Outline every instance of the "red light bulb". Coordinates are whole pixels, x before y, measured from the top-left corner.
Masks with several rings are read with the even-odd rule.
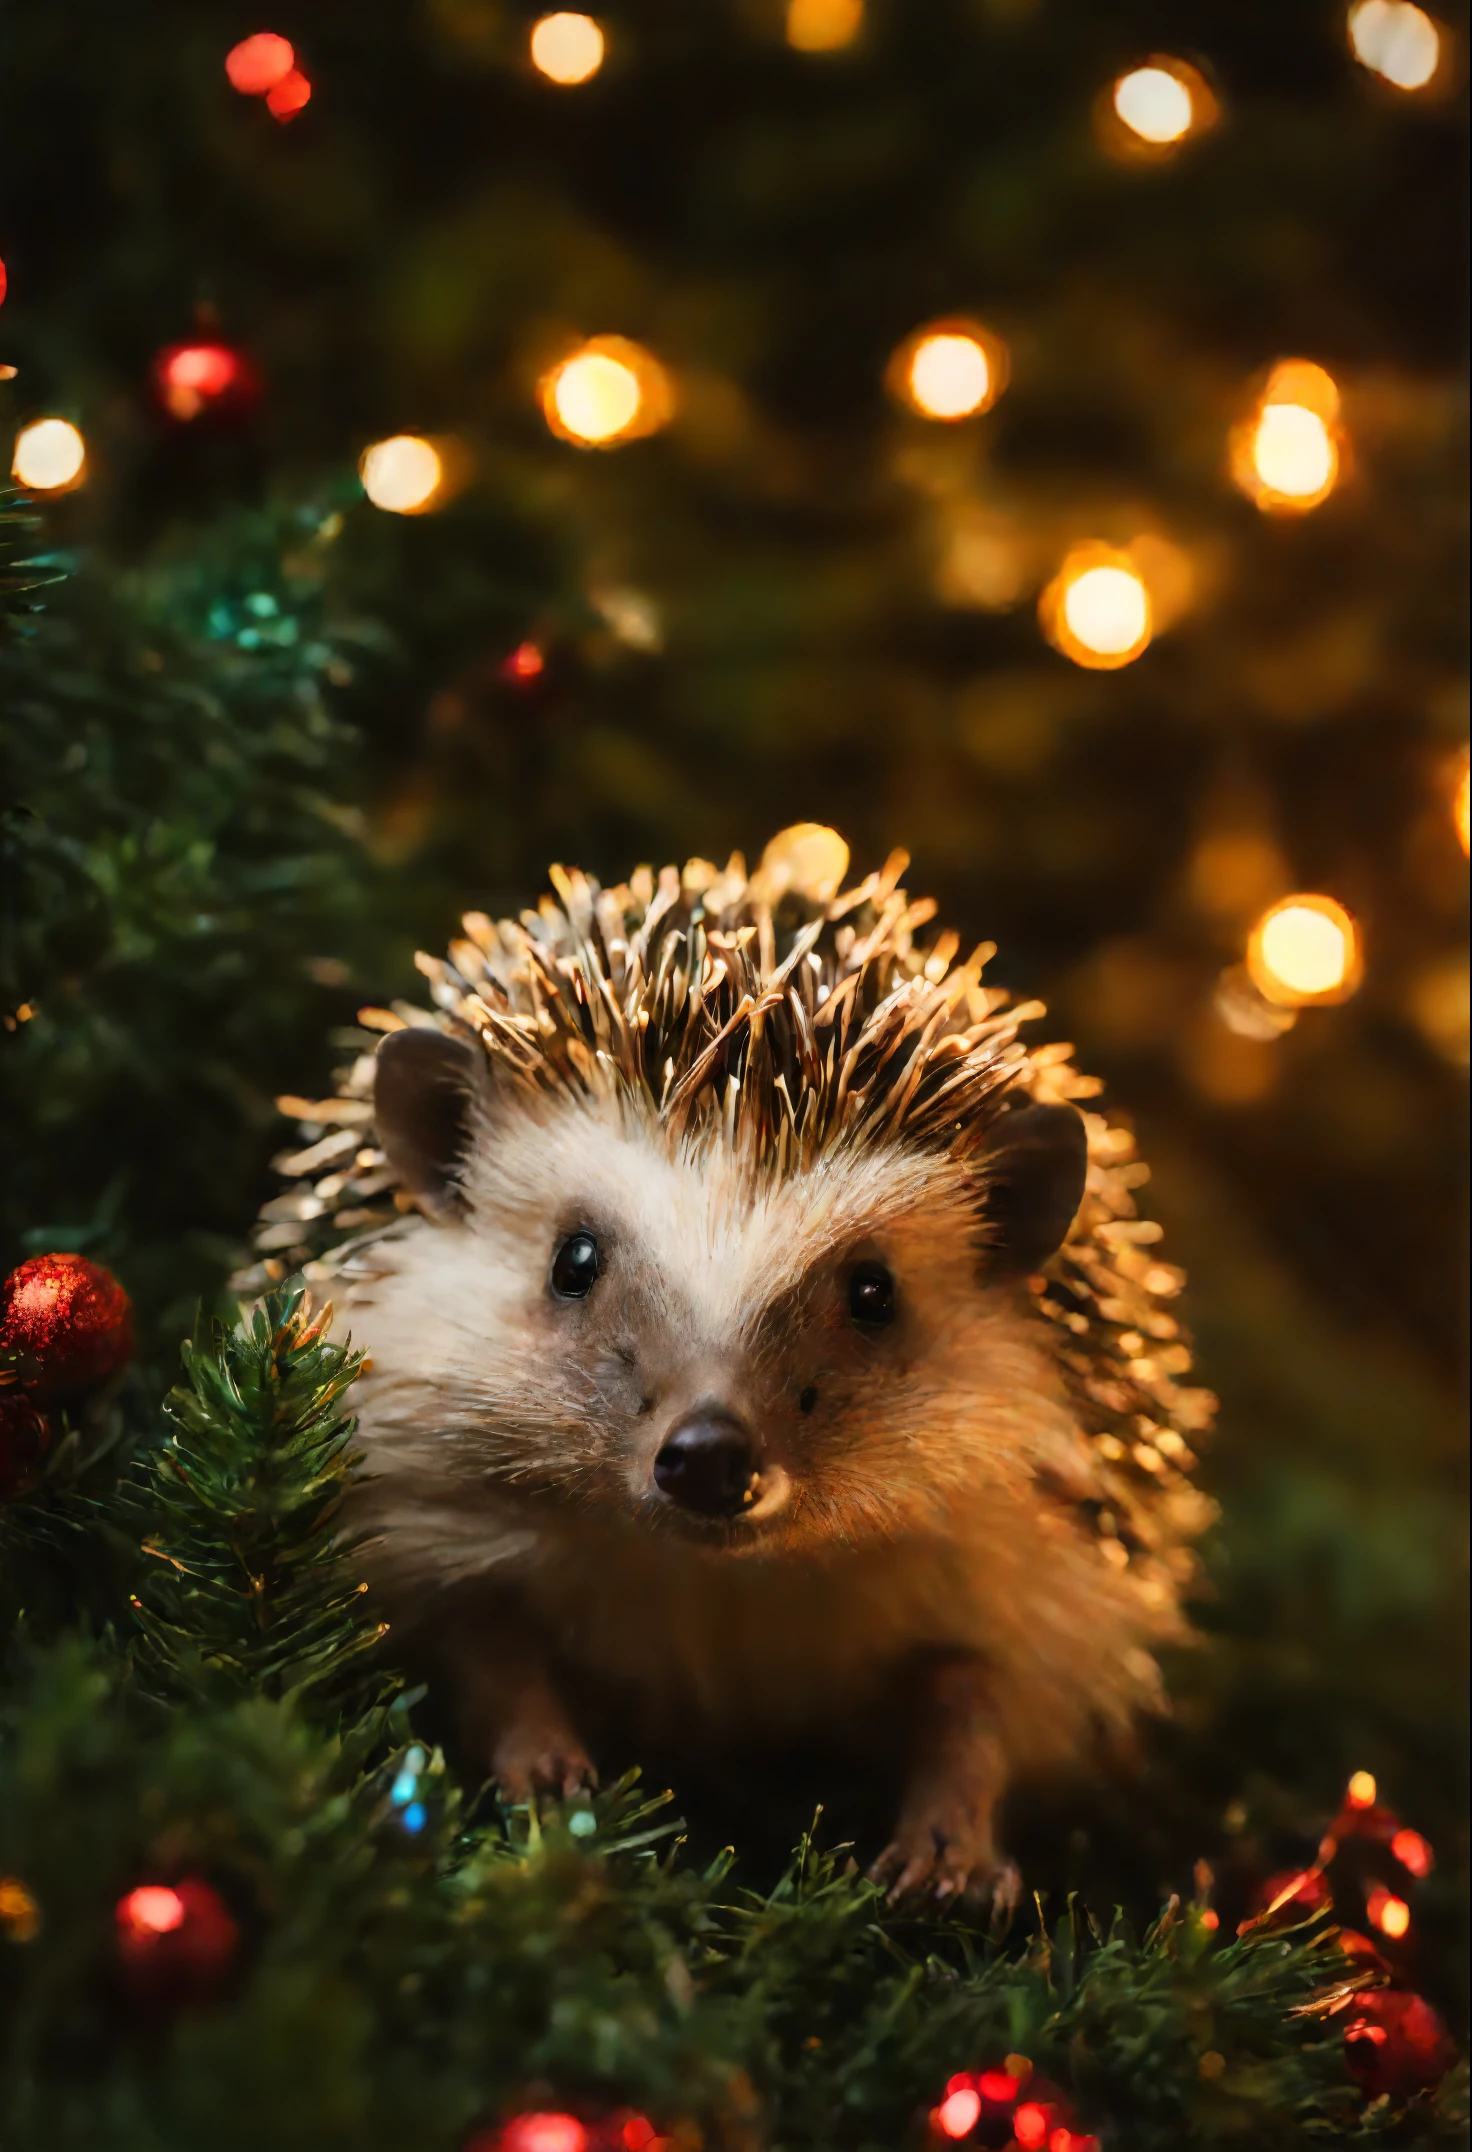
[[[289,41],[277,34],[264,32],[249,36],[231,49],[224,62],[229,82],[241,95],[264,97],[286,78],[295,67],[295,53]]]

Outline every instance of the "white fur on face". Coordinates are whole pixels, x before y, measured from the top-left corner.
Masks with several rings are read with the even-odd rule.
[[[721,1145],[673,1156],[655,1128],[559,1102],[535,1120],[524,1109],[478,1129],[466,1170],[464,1222],[410,1229],[371,1251],[379,1274],[355,1290],[343,1313],[373,1358],[361,1399],[368,1472],[359,1515],[380,1532],[374,1571],[388,1598],[412,1613],[451,1585],[486,1578],[515,1593],[561,1650],[640,1690],[654,1715],[698,1695],[703,1710],[738,1724],[744,1711],[794,1725],[828,1709],[861,1714],[865,1684],[909,1649],[959,1643],[997,1663],[998,1705],[1017,1753],[1068,1741],[1082,1712],[1126,1710],[1143,1678],[1128,1669],[1134,1640],[1164,1628],[1065,1515],[1039,1495],[1037,1472],[1066,1465],[1079,1439],[1053,1364],[1051,1334],[1018,1294],[983,1280],[974,1190],[947,1160],[893,1150],[838,1157],[778,1184],[755,1181]],[[684,1416],[713,1408],[741,1418],[782,1494],[766,1512],[711,1531],[677,1516],[653,1489],[653,1457]],[[875,1337],[858,1333],[847,1311],[847,1273],[854,1259],[883,1260],[896,1279],[896,1322]],[[585,1302],[558,1301],[548,1285],[554,1249],[580,1227],[598,1235],[604,1268]]]
[[[493,1489],[551,1512],[595,1505],[670,1528],[652,1489],[653,1456],[682,1419],[704,1409],[745,1424],[783,1496],[741,1523],[723,1544],[738,1552],[766,1535],[811,1545],[933,1526],[983,1482],[1025,1477],[1037,1442],[1065,1418],[1038,1323],[980,1280],[974,1195],[945,1159],[899,1151],[830,1156],[810,1172],[779,1181],[755,1177],[720,1142],[672,1155],[656,1128],[562,1103],[534,1122],[524,1111],[479,1127],[466,1170],[464,1223],[416,1230],[383,1251],[386,1271],[353,1307],[353,1328],[374,1358],[364,1418],[372,1469],[436,1481],[462,1499]],[[882,1260],[896,1277],[897,1321],[877,1337],[859,1334],[847,1313],[847,1272],[858,1258]],[[558,1302],[547,1282],[555,1248],[579,1228],[597,1236],[603,1268],[586,1302]]]

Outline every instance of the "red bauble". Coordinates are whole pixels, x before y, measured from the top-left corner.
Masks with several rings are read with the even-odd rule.
[[[8,1500],[27,1485],[38,1467],[50,1440],[50,1428],[44,1416],[27,1393],[19,1388],[12,1386],[0,1390],[0,1501]]]
[[[1352,2073],[1371,2096],[1401,2099],[1434,2087],[1456,2060],[1456,2047],[1439,2015],[1418,1994],[1387,1988],[1357,1996],[1344,2033],[1346,2056]]]
[[[177,2003],[206,1998],[217,1991],[233,1964],[238,1940],[238,1927],[218,1892],[200,1877],[186,1877],[172,1884],[148,1883],[137,1886],[118,1901],[115,1911],[118,1951],[130,1990],[141,1999]]]
[[[125,1365],[133,1349],[131,1302],[116,1279],[104,1268],[77,1254],[59,1253],[35,1257],[22,1264],[0,1285],[0,1354],[14,1361],[21,1384],[38,1400],[53,1401],[76,1398],[100,1386]]]
[[[154,361],[154,379],[160,401],[170,417],[185,423],[207,416],[240,417],[255,404],[259,394],[259,377],[241,353],[214,337],[202,336],[164,348]]]

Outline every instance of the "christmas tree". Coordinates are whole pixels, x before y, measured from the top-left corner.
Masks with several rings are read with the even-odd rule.
[[[17,486],[0,504],[5,1337],[0,1349],[0,1944],[7,2145],[505,2147],[1028,2145],[1461,2141],[1462,2094],[1438,2020],[1465,2022],[1465,1791],[1460,1410],[1467,969],[1462,320],[1454,274],[1467,21],[1383,0],[1280,17],[1035,0],[792,0],[550,18],[482,0],[297,11],[268,34],[215,7],[81,5],[13,23],[0,157],[0,354]],[[442,949],[464,908],[517,912],[560,857],[614,882],[638,859],[723,858],[800,819],[838,826],[866,867],[903,844],[950,924],[997,940],[1000,982],[1038,996],[1139,1135],[1219,1421],[1198,1649],[1168,1670],[1175,1711],[1134,1762],[1028,1798],[1006,1827],[1031,1893],[1012,1928],[890,1908],[790,1788],[620,1787],[539,1813],[504,1808],[438,1744],[435,1699],[408,1690],[338,1527],[355,1371],[289,1280],[237,1318],[227,1279],[296,1249],[289,1220],[250,1227],[293,1131],[276,1098],[315,1099],[367,1043],[359,1007],[423,998],[413,951]]]

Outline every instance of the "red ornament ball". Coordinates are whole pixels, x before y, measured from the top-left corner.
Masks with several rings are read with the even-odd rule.
[[[1351,2072],[1372,2097],[1387,2095],[1400,2100],[1437,2085],[1456,2060],[1456,2048],[1440,2016],[1422,1997],[1408,1991],[1384,1989],[1358,1995],[1344,2033],[1346,2055]]]
[[[115,1911],[118,1951],[129,1986],[141,1998],[179,2002],[207,1997],[216,1991],[233,1963],[238,1940],[238,1926],[218,1892],[200,1877],[186,1877],[173,1884],[148,1883],[137,1886],[118,1901]]]
[[[33,1477],[49,1444],[50,1428],[44,1416],[29,1395],[17,1386],[0,1389],[0,1501],[8,1500],[23,1489]]]
[[[14,1361],[20,1382],[37,1400],[56,1401],[74,1398],[100,1386],[125,1365],[133,1349],[132,1311],[128,1297],[110,1271],[72,1252],[37,1256],[19,1265],[0,1287],[0,1353]]]

